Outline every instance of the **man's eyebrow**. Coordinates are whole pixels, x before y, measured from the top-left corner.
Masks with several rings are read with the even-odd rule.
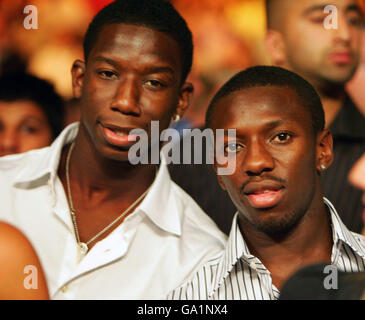
[[[263,126],[265,130],[270,130],[275,128],[285,123],[291,122],[289,121],[291,120],[280,119],[278,120],[272,121],[265,124]],[[228,131],[226,128],[224,131],[224,135],[226,136],[228,135]],[[239,133],[240,129],[238,128],[234,128],[232,129],[236,129],[237,134],[239,137]]]
[[[268,129],[272,129],[276,127],[281,125],[282,124],[286,122],[284,119],[278,119],[280,120],[273,121],[266,124],[265,125],[266,128]]]
[[[167,66],[149,66],[144,69],[144,73],[148,74],[159,73],[170,73],[171,75],[175,75],[175,71],[171,67]],[[112,59],[102,56],[97,56],[92,59],[95,61],[105,62],[116,67],[120,66],[118,65],[120,64],[116,61]]]
[[[118,66],[118,64],[115,60],[107,58],[103,56],[97,56],[92,59],[95,61],[105,62],[107,63],[114,66]]]
[[[318,4],[320,5],[315,5],[310,7],[305,10],[303,14],[305,15],[309,15],[311,13],[319,10],[324,12],[325,7],[331,4]],[[354,3],[347,6],[345,10],[346,12],[351,11],[355,11],[360,13],[360,9],[358,5]]]
[[[346,13],[350,11],[355,11],[360,14],[361,14],[361,12],[360,8],[357,4],[353,3],[355,4],[352,4],[346,7],[346,10],[345,8]]]
[[[328,4],[322,4],[318,5],[315,5],[308,8],[304,11],[303,15],[308,15],[312,13],[313,12],[318,11],[322,11],[324,14],[324,10],[327,5]]]
[[[173,69],[171,67],[167,66],[151,66],[153,67],[148,67],[144,69],[144,71],[146,74],[161,73],[170,73],[171,75],[175,75],[175,73]]]
[[[27,115],[23,118],[22,123],[24,123],[28,121],[35,121],[39,123],[48,122],[46,121],[45,121],[37,116],[31,115]]]

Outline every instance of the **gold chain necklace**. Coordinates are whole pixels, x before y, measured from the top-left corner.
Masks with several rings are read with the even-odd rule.
[[[66,178],[67,190],[72,221],[75,233],[76,238],[79,248],[79,254],[83,257],[87,254],[88,250],[88,245],[91,243],[111,228],[122,219],[125,215],[129,213],[132,208],[145,196],[151,187],[151,186],[135,201],[124,211],[114,220],[108,225],[89,240],[85,243],[80,241],[79,233],[76,218],[76,212],[73,205],[69,176],[69,165],[70,159],[75,143],[74,141],[70,147],[67,155],[66,162]]]

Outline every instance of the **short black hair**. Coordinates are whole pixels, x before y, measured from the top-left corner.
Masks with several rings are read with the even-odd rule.
[[[52,132],[52,138],[55,139],[63,129],[64,125],[64,102],[62,98],[55,90],[52,84],[49,82],[36,76],[22,72],[17,72],[15,73],[9,73],[5,74],[0,77],[0,101],[12,102],[22,100],[28,100],[33,102],[38,105],[46,116]]]
[[[191,69],[193,57],[193,44],[192,35],[185,21],[182,17],[170,3],[164,0],[116,0],[99,11],[90,24],[85,35],[83,44],[85,61],[87,62],[90,53],[97,40],[99,34],[103,26],[113,24],[126,24],[142,26],[165,33],[178,42],[181,51],[182,67],[182,83],[184,82]]]
[[[266,87],[270,86],[277,87],[285,87],[293,90],[297,95],[299,104],[307,108],[311,112],[313,130],[316,134],[324,130],[325,123],[325,119],[323,107],[320,97],[312,85],[300,76],[293,72],[280,67],[270,66],[255,66],[240,72],[235,75],[219,89],[213,98],[207,110],[206,117],[206,126],[209,127],[213,116],[215,106],[218,101],[223,98],[234,92],[255,87]]]

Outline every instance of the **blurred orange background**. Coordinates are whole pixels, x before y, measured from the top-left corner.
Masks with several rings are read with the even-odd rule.
[[[82,40],[87,27],[92,18],[102,7],[111,2],[110,0],[0,0],[0,73],[14,70],[18,68],[24,68],[34,74],[51,81],[55,86],[58,92],[68,101],[72,98],[70,69],[74,60],[83,57],[82,48]],[[218,87],[231,77],[234,73],[252,65],[270,63],[263,45],[263,40],[265,32],[265,21],[264,0],[171,0],[173,4],[186,20],[193,33],[195,50],[193,68],[189,80],[195,84],[195,96],[193,104],[186,116],[192,121],[194,126],[198,126],[202,124],[207,103]],[[355,101],[365,113],[365,90],[363,90],[365,79],[365,39],[363,40],[362,61],[357,74],[349,85],[349,91]],[[23,13],[25,5],[33,5],[37,7],[38,13],[38,29],[26,30],[22,24],[27,14]],[[72,113],[73,104],[71,102],[68,122],[77,120],[78,112]],[[365,7],[365,0],[360,0],[361,4]]]

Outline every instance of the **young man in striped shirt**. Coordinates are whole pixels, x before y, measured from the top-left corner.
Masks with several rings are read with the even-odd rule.
[[[232,175],[218,176],[219,183],[228,193],[237,208],[227,246],[219,257],[214,257],[189,280],[168,295],[170,299],[274,299],[279,297],[281,287],[295,271],[307,265],[322,262],[347,272],[365,271],[365,241],[363,236],[351,232],[345,227],[331,203],[322,196],[321,175],[333,162],[332,137],[324,122],[324,113],[320,98],[312,86],[305,80],[291,71],[276,67],[258,67],[248,69],[235,75],[217,93],[209,106],[206,117],[206,126],[212,129],[236,129],[236,139],[224,135],[224,156],[236,157],[236,170]],[[217,153],[215,170],[220,162]]]

